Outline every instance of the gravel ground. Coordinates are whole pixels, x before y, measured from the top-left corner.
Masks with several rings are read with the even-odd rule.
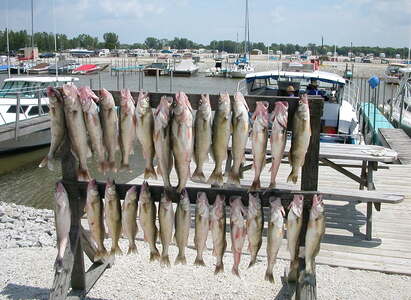
[[[207,267],[197,267],[192,265],[196,252],[191,248],[187,249],[187,266],[174,266],[173,262],[177,254],[177,248],[173,246],[170,249],[171,268],[161,268],[158,262],[148,263],[148,247],[140,239],[137,243],[139,254],[131,256],[118,256],[112,268],[106,271],[90,292],[87,299],[99,300],[104,299],[257,299],[284,299],[287,295],[282,286],[280,278],[288,264],[287,260],[279,260],[274,268],[276,283],[271,284],[263,280],[266,266],[265,249],[260,250],[259,262],[251,269],[247,269],[249,258],[248,254],[243,255],[240,267],[241,278],[234,277],[230,271],[233,261],[231,253],[228,249],[224,258],[225,273],[213,276],[215,258],[211,254],[210,249],[205,251],[204,259]],[[53,225],[52,211],[35,209],[0,203],[0,224],[8,226],[7,234],[3,234],[4,228],[0,231],[0,261],[1,265],[0,280],[0,299],[47,299],[54,275],[53,266],[57,250],[47,244],[50,240],[55,243],[54,228],[51,236],[47,233]],[[411,299],[411,277],[394,275],[388,275],[383,273],[352,270],[344,268],[334,268],[318,265],[317,271],[318,299]],[[30,245],[14,243],[14,236],[18,236],[20,241],[24,241],[32,235],[36,241],[41,240],[44,234],[48,236],[47,242],[35,243]],[[120,243],[121,248],[126,251],[128,242],[123,238]],[[11,222],[12,216],[16,216],[20,213],[20,217]],[[211,239],[209,235],[208,247],[211,248]],[[22,215],[27,218],[23,226]],[[17,226],[15,230],[6,224]],[[47,218],[45,222],[34,222]],[[190,234],[190,244],[192,244],[192,234]],[[37,225],[35,230],[29,228]],[[30,217],[37,217],[31,221]]]

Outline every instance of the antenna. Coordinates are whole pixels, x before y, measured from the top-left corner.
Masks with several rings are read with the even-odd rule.
[[[7,6],[6,23],[6,31],[7,47],[7,51],[8,69],[8,78],[12,77],[11,76],[10,69],[10,55],[9,38],[9,11],[8,7],[9,1],[7,0],[6,4]]]
[[[55,57],[56,73],[56,83],[58,80],[58,65],[57,48],[57,43],[56,30],[56,26],[55,9],[55,0],[51,0],[53,1],[53,20],[54,38],[54,43],[56,55]]]

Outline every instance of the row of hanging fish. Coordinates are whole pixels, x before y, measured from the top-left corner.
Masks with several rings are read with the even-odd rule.
[[[245,157],[245,152],[250,130],[249,109],[243,95],[237,91],[232,108],[229,94],[225,93],[220,95],[216,112],[213,119],[208,95],[202,95],[194,121],[191,105],[187,96],[184,92],[177,93],[174,102],[172,97],[162,97],[160,103],[153,113],[148,94],[140,91],[136,104],[128,89],[121,91],[120,117],[118,117],[113,97],[107,90],[102,89],[98,98],[89,87],[78,88],[71,84],[65,84],[61,93],[57,89],[49,87],[48,92],[51,120],[51,146],[48,154],[41,163],[40,167],[48,166],[52,170],[55,154],[64,139],[66,129],[72,144],[72,151],[79,162],[78,179],[87,182],[90,178],[86,161],[90,154],[89,140],[98,162],[99,172],[118,171],[115,162],[117,149],[121,150],[121,169],[129,170],[129,157],[133,152],[135,138],[141,143],[145,162],[144,179],[157,178],[157,174],[162,176],[165,187],[170,187],[170,174],[174,165],[178,178],[177,192],[181,192],[189,179],[199,182],[207,182],[213,185],[222,186],[224,182],[222,169],[223,163],[227,158],[230,136],[232,136],[232,149],[233,163],[229,173],[227,183],[240,187],[240,169]],[[272,159],[270,188],[275,187],[275,181],[284,152],[287,136],[288,102],[276,102],[274,111],[268,116],[268,102],[257,102],[252,118],[251,138],[255,175],[251,190],[260,190],[260,175],[265,163],[269,127],[271,123],[271,155]],[[287,180],[296,183],[300,169],[303,166],[310,139],[310,117],[307,96],[303,95],[300,100],[293,120],[293,133],[289,158],[292,170]],[[204,176],[203,167],[210,154],[213,158],[216,166],[208,179]],[[190,175],[190,163],[193,156],[197,168]],[[157,173],[152,165],[155,157],[158,164]]]
[[[190,200],[186,189],[182,191],[175,213],[171,201],[166,193],[163,194],[157,210],[151,195],[148,183],[144,182],[137,197],[136,186],[131,187],[127,192],[122,206],[113,181],[108,181],[105,190],[104,203],[100,197],[95,180],[88,183],[86,206],[86,212],[92,238],[96,245],[97,251],[94,260],[97,261],[108,255],[123,254],[118,244],[122,232],[129,241],[128,254],[137,253],[136,236],[138,231],[137,218],[138,214],[145,241],[149,245],[150,251],[149,261],[159,260],[162,266],[171,266],[168,250],[173,239],[179,251],[174,264],[187,264],[185,252],[188,243],[191,219],[190,208]],[[262,241],[264,222],[262,205],[258,194],[249,193],[248,207],[244,206],[240,196],[230,197],[230,228],[232,251],[234,259],[232,273],[239,276],[239,266],[244,244],[247,238],[250,257],[249,267],[255,265]],[[210,230],[213,243],[213,254],[216,258],[215,275],[224,271],[223,257],[227,246],[226,237],[226,218],[225,197],[219,194],[211,207],[206,193],[200,191],[197,195],[195,215],[194,246],[197,252],[194,265],[205,266],[203,257],[209,232]],[[267,267],[265,279],[273,283],[273,269],[283,238],[285,212],[279,198],[271,197],[267,239]],[[315,257],[318,253],[321,239],[325,230],[325,221],[321,196],[314,195],[306,236],[305,245],[306,275],[313,272]],[[295,282],[298,268],[297,248],[302,223],[303,195],[295,195],[290,205],[287,220],[287,240],[291,258],[289,280]],[[55,208],[58,252],[56,263],[57,271],[61,270],[63,257],[69,236],[70,222],[70,210],[67,194],[63,185],[59,183],[56,190],[56,210]],[[112,240],[110,254],[104,246],[105,228],[104,222],[107,224],[109,234]],[[158,236],[162,245],[161,255],[156,244]],[[155,223],[158,215],[159,229]]]

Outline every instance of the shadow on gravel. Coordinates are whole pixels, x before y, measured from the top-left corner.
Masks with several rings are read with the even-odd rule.
[[[45,300],[49,298],[50,289],[23,285],[8,283],[0,293],[0,295],[6,296],[8,299],[15,300],[32,299]],[[102,298],[93,298],[87,297],[84,299],[91,300],[107,300]]]

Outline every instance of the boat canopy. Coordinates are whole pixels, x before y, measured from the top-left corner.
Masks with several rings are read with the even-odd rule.
[[[338,74],[321,71],[305,72],[299,72],[283,71],[277,70],[275,71],[270,71],[251,73],[246,75],[246,79],[247,83],[255,80],[256,79],[266,79],[270,78],[276,80],[280,78],[287,78],[315,80],[328,83],[341,85],[342,86],[346,84],[346,79],[339,75]]]
[[[77,81],[80,79],[76,77],[67,76],[63,77],[61,76],[57,77],[53,76],[44,76],[36,77],[38,76],[34,77],[17,77],[4,79],[4,82],[13,81],[33,82],[43,82],[47,83],[52,82],[66,82]]]

